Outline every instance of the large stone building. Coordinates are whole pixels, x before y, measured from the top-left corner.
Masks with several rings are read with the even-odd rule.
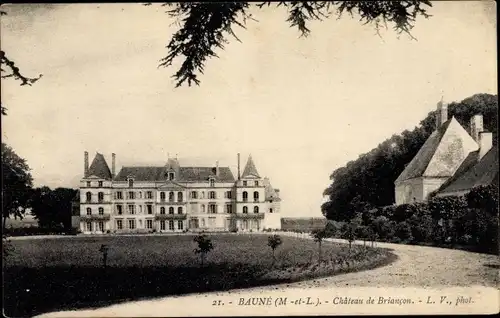
[[[485,132],[483,125],[483,118],[481,114],[477,114],[470,119],[469,132],[453,117],[449,120],[447,106],[442,101],[438,103],[436,118],[436,128],[418,152],[395,181],[395,196],[396,204],[403,204],[426,201],[432,192],[438,196],[463,195],[475,186],[488,185],[498,181],[498,154],[497,147],[493,147],[493,137],[491,132]]]
[[[240,176],[240,157],[238,153],[238,176],[236,180],[228,167],[219,167],[218,163],[212,167],[185,167],[180,165],[177,159],[170,158],[164,166],[133,166],[123,167],[115,176],[115,154],[112,154],[112,166],[110,170],[103,155],[98,152],[89,167],[88,152],[84,152],[85,170],[80,186],[80,229],[83,233],[156,232],[209,231],[260,231],[264,229],[281,229],[279,189],[274,189],[267,178],[261,178],[250,155],[242,173]]]

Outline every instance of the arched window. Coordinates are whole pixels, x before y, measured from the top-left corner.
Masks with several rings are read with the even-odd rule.
[[[92,213],[92,212],[91,208],[87,208],[86,213],[87,211],[87,215],[91,215]]]
[[[91,201],[92,196],[91,192],[87,192],[86,195],[86,201],[89,202]]]
[[[178,214],[182,214],[183,212],[183,208],[182,207],[178,207]]]
[[[259,207],[258,206],[254,206],[254,213],[259,213]]]
[[[160,192],[160,198],[163,202],[165,200],[166,196],[165,192]]]
[[[99,215],[103,215],[104,213],[104,208],[100,207],[99,206],[98,213],[99,211]]]
[[[245,190],[243,193],[243,202],[247,202],[248,200],[248,194]]]
[[[269,210],[270,213],[273,213],[273,209],[271,207]]]
[[[243,208],[243,213],[246,214],[248,213],[248,208],[249,207],[245,206]]]
[[[169,192],[169,202],[174,202],[174,192]]]
[[[165,214],[165,207],[161,207],[160,210],[160,214]]]
[[[98,192],[98,202],[103,202],[104,200],[104,193],[102,192]]]
[[[177,199],[178,202],[182,202],[183,200],[183,194],[182,192],[178,192]]]
[[[255,191],[253,195],[254,199],[254,202],[258,202],[259,200],[259,192],[257,191]]]
[[[202,213],[205,213],[205,204],[204,206],[202,203],[201,208]]]
[[[174,208],[173,207],[169,207],[169,214],[174,214]]]
[[[209,198],[212,199],[216,199],[216,192],[214,191],[210,191],[209,194]]]

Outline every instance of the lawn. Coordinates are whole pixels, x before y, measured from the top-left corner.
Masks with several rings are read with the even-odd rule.
[[[248,287],[274,283],[287,283],[303,279],[329,275],[349,271],[367,269],[386,264],[394,260],[395,256],[386,250],[355,246],[349,251],[347,245],[323,242],[323,262],[318,264],[318,244],[311,240],[283,237],[283,243],[276,251],[276,260],[273,264],[271,249],[267,245],[267,235],[247,235],[219,234],[210,236],[215,247],[207,256],[205,267],[201,267],[199,256],[194,253],[196,246],[192,235],[168,236],[164,235],[150,236],[117,236],[56,238],[12,241],[13,251],[4,263],[4,307],[6,316],[29,316],[51,311],[106,305],[122,301],[170,295]],[[100,244],[107,244],[109,248],[107,268],[102,267]]]

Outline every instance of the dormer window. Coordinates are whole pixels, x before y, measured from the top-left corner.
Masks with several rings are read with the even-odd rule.
[[[215,185],[215,179],[211,178],[209,180],[210,187],[214,187]]]
[[[173,172],[169,172],[168,175],[168,180],[172,181],[172,179],[173,181],[175,177],[175,173]]]
[[[247,185],[247,181],[243,181],[243,186],[246,187]]]
[[[134,180],[131,178],[129,178],[128,181],[128,187],[133,187],[134,185]]]
[[[103,181],[98,181],[98,187],[103,187]]]

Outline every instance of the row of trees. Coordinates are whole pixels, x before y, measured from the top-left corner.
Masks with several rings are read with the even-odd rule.
[[[395,202],[394,193],[394,182],[404,169],[405,165],[409,163],[435,128],[435,112],[430,112],[426,118],[420,122],[420,125],[411,131],[407,130],[386,140],[369,152],[350,162],[346,166],[336,169],[330,176],[332,183],[323,193],[329,196],[329,200],[322,205],[322,212],[327,219],[338,221],[348,221],[354,218],[357,212],[368,210],[381,206],[391,205]],[[472,116],[479,113],[483,114],[485,130],[493,132],[493,143],[497,143],[498,102],[497,95],[483,94],[476,94],[458,103],[452,103],[448,104],[449,117],[454,116],[463,127],[469,127],[469,121]]]
[[[16,154],[13,149],[4,143],[1,144],[2,160],[2,193],[3,233],[7,232],[7,218],[22,219],[28,209],[37,218],[40,228],[67,230],[71,229],[71,207],[72,201],[77,194],[77,190],[68,188],[57,188],[53,190],[48,187],[33,188],[33,180],[29,167],[25,160]]]
[[[327,237],[337,237],[347,239],[350,243],[356,240],[373,241],[381,241],[411,244],[425,244],[443,246],[453,246],[459,245],[468,247],[480,252],[497,253],[498,249],[499,228],[498,201],[498,184],[476,187],[464,196],[438,197],[431,198],[427,203],[418,203],[390,206],[366,210],[358,213],[351,220],[338,227],[329,222],[324,230],[323,235]]]

